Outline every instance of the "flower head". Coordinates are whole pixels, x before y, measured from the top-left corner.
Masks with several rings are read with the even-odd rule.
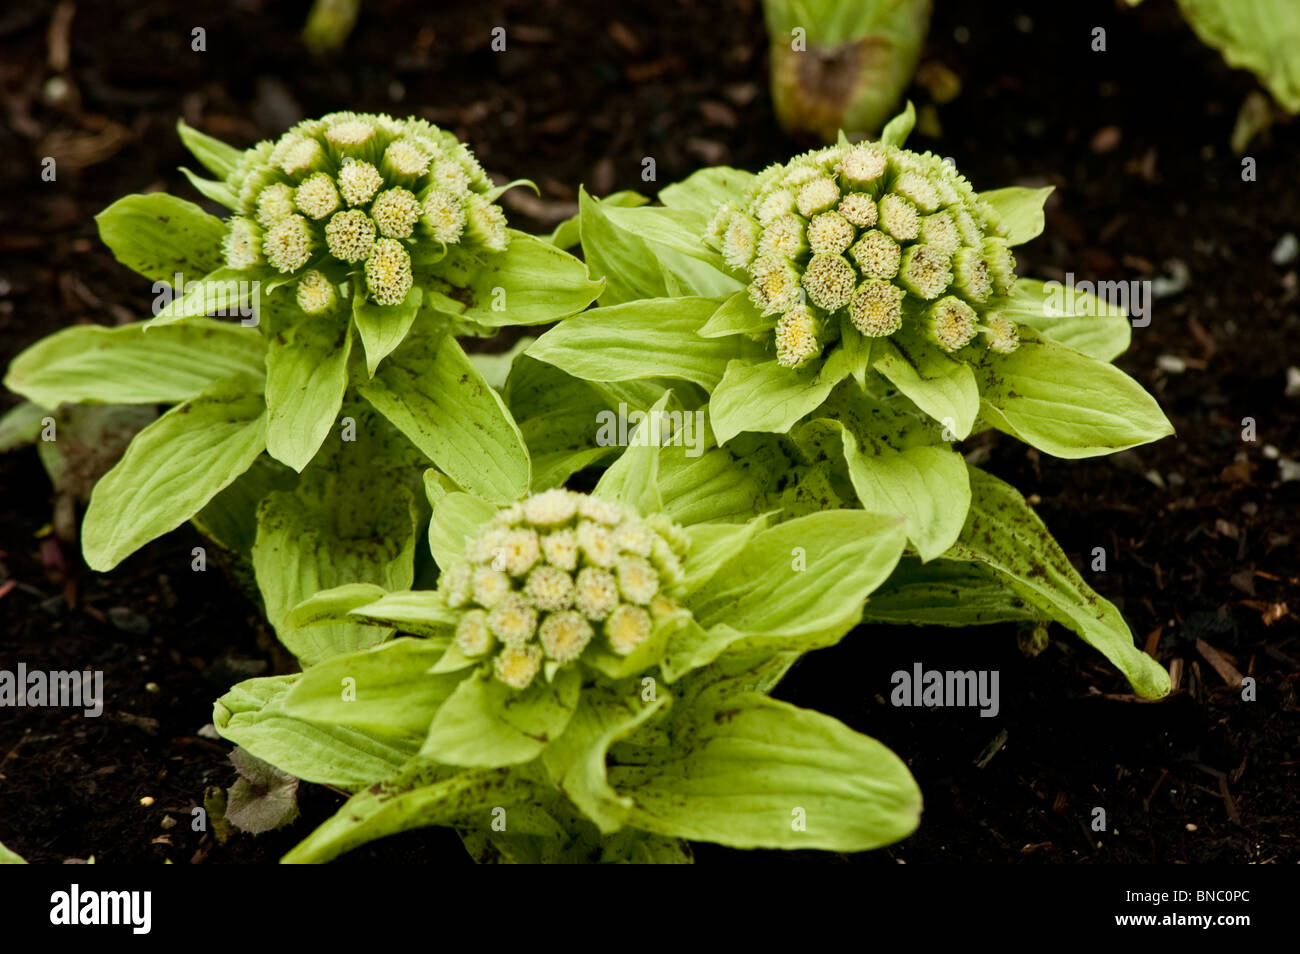
[[[439,255],[412,256],[425,243],[438,249],[457,244],[504,251],[509,238],[502,209],[485,196],[493,185],[471,153],[454,136],[425,121],[348,112],[299,123],[273,143],[263,143],[246,151],[226,181],[240,201],[222,249],[230,268],[251,268],[266,263],[289,278],[290,287],[309,280],[319,292],[324,287],[306,269],[322,270],[334,277],[336,293],[364,294],[378,305],[389,306],[403,302],[414,281],[412,261],[435,262]],[[321,253],[345,267],[332,269]],[[300,297],[312,301],[311,290]]]
[[[467,547],[467,560],[445,569],[437,587],[445,603],[461,612],[453,637],[461,654],[475,658],[491,658],[496,679],[518,690],[530,686],[545,659],[562,666],[577,663],[590,648],[625,656],[646,640],[653,627],[651,612],[673,607],[681,582],[680,565],[687,539],[670,521],[644,519],[619,504],[560,489],[538,494],[499,512]]]
[[[761,314],[773,317],[772,341],[778,363],[795,369],[825,359],[849,323],[866,336],[885,338],[910,326],[949,352],[962,351],[979,335],[990,350],[1016,347],[1015,323],[1001,311],[997,320],[990,319],[1014,288],[1016,263],[996,213],[947,160],[879,142],[865,142],[818,149],[761,171],[743,198],[721,205],[703,239],[722,254],[728,265],[749,274],[748,295]]]

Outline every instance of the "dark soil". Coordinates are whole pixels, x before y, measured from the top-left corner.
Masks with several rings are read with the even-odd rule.
[[[798,665],[779,693],[879,737],[910,763],[927,799],[922,828],[908,841],[854,862],[1294,862],[1300,855],[1296,517],[1300,482],[1284,482],[1276,457],[1300,458],[1300,399],[1284,397],[1287,365],[1300,364],[1296,266],[1269,260],[1277,241],[1300,222],[1296,124],[1279,125],[1251,146],[1259,181],[1244,182],[1228,140],[1239,107],[1254,82],[1197,41],[1169,0],[1152,0],[1135,13],[1096,4],[940,3],[924,61],[948,66],[962,81],[960,97],[935,109],[943,139],[917,134],[911,144],[952,156],[978,187],[1054,183],[1045,236],[1021,250],[1022,275],[1126,280],[1188,275],[1185,290],[1161,299],[1119,364],[1157,394],[1179,436],[1108,459],[1059,462],[1006,438],[988,442],[986,467],[1020,487],[1098,592],[1120,604],[1138,639],[1181,673],[1177,692],[1161,704],[1138,703],[1102,657],[1059,628],[1043,654],[1027,659],[1010,630],[863,629]],[[579,181],[597,193],[641,187],[642,158],[654,157],[660,186],[715,162],[756,169],[795,151],[772,124],[764,38],[757,0],[620,5],[575,1],[422,4],[369,0],[344,54],[314,61],[296,39],[308,4],[117,2],[75,4],[69,31],[50,30],[54,3],[31,2],[0,13],[0,252],[0,360],[66,324],[127,321],[147,311],[150,286],[116,263],[97,239],[92,216],[120,195],[161,188],[197,199],[175,168],[187,160],[172,129],[177,117],[243,146],[304,117],[342,108],[421,114],[456,131],[495,175],[536,179],[542,200],[514,199],[512,223],[541,231],[571,211]],[[215,697],[237,679],[283,667],[257,610],[221,572],[191,573],[189,529],[150,545],[107,576],[87,571],[76,547],[49,536],[50,489],[33,451],[0,456],[0,669],[104,669],[108,704],[98,720],[60,709],[7,709],[0,713],[0,840],[31,860],[272,862],[343,801],[334,791],[303,785],[300,821],[288,831],[218,843],[189,827],[205,788],[233,782],[226,745],[200,736]],[[919,661],[933,669],[997,669],[1001,675],[1001,713],[888,706],[891,673]],[[467,860],[454,834],[434,829],[373,843],[345,860]],[[1207,660],[1209,646],[1258,682],[1257,701],[1245,702]],[[825,854],[738,853],[701,845],[702,862],[824,860]],[[489,51],[490,29],[507,26],[508,52]],[[39,179],[43,156],[58,158],[57,182]],[[1089,50],[1095,26],[1107,29],[1107,52]],[[206,52],[190,50],[192,27],[206,28]],[[1095,546],[1107,549],[1106,572],[1089,569]],[[1106,809],[1107,832],[1090,829],[1095,807]],[[1257,441],[1242,441],[1244,417],[1256,420]]]

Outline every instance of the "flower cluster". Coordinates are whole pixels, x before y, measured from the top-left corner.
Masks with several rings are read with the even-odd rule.
[[[726,202],[711,220],[704,240],[721,253],[727,265],[750,275],[749,295],[763,315],[776,315],[775,342],[778,363],[797,368],[820,356],[839,333],[832,316],[845,313],[863,336],[885,338],[912,322],[946,352],[959,352],[982,334],[991,350],[1007,353],[1019,345],[1015,323],[998,310],[998,299],[1009,294],[1015,281],[1015,258],[1000,230],[997,214],[950,164],[936,156],[875,142],[839,145],[806,153],[785,164],[773,165],[757,176],[742,205]]]
[[[223,248],[226,264],[235,270],[265,265],[288,277],[295,289],[298,303],[308,314],[323,314],[337,306],[341,286],[363,288],[372,301],[384,307],[402,303],[414,282],[412,262],[434,262],[449,245],[469,244],[500,252],[508,244],[504,212],[489,198],[494,186],[470,151],[454,135],[420,119],[340,112],[298,124],[274,142],[264,142],[248,150],[226,180],[238,199],[238,214],[231,217]]]
[[[463,611],[455,630],[455,647],[468,658],[492,658],[495,678],[517,690],[528,687],[546,662],[557,667],[576,662],[588,648],[598,646],[622,657],[630,654],[649,639],[656,619],[673,613],[687,540],[679,527],[659,515],[644,519],[619,504],[557,488],[533,496],[500,512],[470,545],[466,560],[446,570],[439,582],[439,593],[448,605]]]

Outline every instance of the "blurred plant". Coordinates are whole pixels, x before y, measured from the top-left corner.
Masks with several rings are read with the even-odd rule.
[[[877,133],[894,110],[916,68],[929,23],[932,0],[762,0],[769,37],[772,94],[777,118],[784,131],[793,135],[811,135],[832,143],[840,129],[851,135]]]
[[[360,0],[315,0],[302,31],[303,42],[313,53],[320,55],[340,49],[346,41],[354,26],[360,11]]]
[[[1286,111],[1293,114],[1300,112],[1300,58],[1295,54],[1300,42],[1300,5],[1293,0],[1177,0],[1182,13],[1202,41],[1220,51],[1229,66],[1250,70]],[[1138,6],[1143,0],[1127,0],[1130,6]]]

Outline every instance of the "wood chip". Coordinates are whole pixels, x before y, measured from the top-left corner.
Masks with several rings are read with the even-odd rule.
[[[1207,643],[1202,639],[1198,638],[1196,644],[1197,650],[1206,661],[1210,663],[1223,680],[1233,689],[1239,690],[1242,683],[1242,677],[1240,673],[1222,652]]]

